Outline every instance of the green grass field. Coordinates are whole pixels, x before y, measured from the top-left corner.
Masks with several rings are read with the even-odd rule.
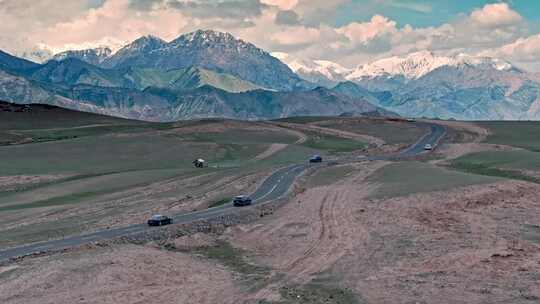
[[[390,144],[408,144],[413,143],[426,133],[425,128],[414,123],[410,123],[402,121],[391,121],[384,119],[351,118],[339,117],[332,117],[316,116],[314,117],[297,117],[280,119],[276,121],[282,122],[302,124],[314,124],[321,127],[367,135],[379,138]]]
[[[335,119],[333,122],[332,120],[319,124],[319,125],[324,127],[362,134],[373,136],[381,139],[390,144],[410,144],[415,142],[427,131],[423,128],[416,124],[403,122],[388,121],[380,119]]]
[[[306,124],[315,122],[324,121],[330,119],[332,119],[332,117],[322,116],[306,116],[302,117],[291,117],[274,120],[280,122],[291,123]]]
[[[231,143],[240,144],[259,144],[278,143],[291,144],[298,140],[297,137],[285,132],[272,132],[265,130],[247,130],[233,129],[222,132],[195,133],[197,134],[182,135],[181,138],[185,140],[203,142],[211,142],[221,144],[227,144]]]
[[[540,122],[522,121],[499,121],[495,122],[475,122],[479,125],[489,130],[492,134],[487,138],[486,142],[496,144],[508,145],[522,148],[537,152],[540,152]]]
[[[540,153],[523,150],[515,151],[490,151],[468,154],[451,161],[450,167],[463,171],[478,174],[531,181],[540,183],[540,179],[529,176],[521,172],[524,170],[529,171],[540,171]]]
[[[386,198],[409,195],[422,192],[441,191],[458,187],[479,184],[495,182],[502,179],[495,177],[491,177],[460,172],[444,169],[428,163],[414,162],[402,162],[388,165],[375,172],[368,180],[371,182],[380,185],[372,195],[373,198]]]
[[[335,136],[319,133],[309,132],[305,132],[308,136],[307,141],[302,145],[309,148],[317,150],[328,151],[333,153],[340,152],[349,152],[366,148],[369,144],[357,140],[342,138]]]
[[[540,138],[538,135],[540,131],[540,122],[520,121],[496,121],[492,122],[475,122],[479,125],[489,130],[491,134],[487,138],[484,142],[495,144],[508,145],[526,150],[494,151],[490,151],[468,154],[451,161],[450,167],[464,172],[492,176],[523,180],[534,182],[540,182],[540,178],[536,176],[528,174],[528,172],[540,172]]]
[[[333,167],[322,168],[318,170],[311,176],[308,178],[307,183],[308,187],[315,187],[329,185],[339,181],[347,177],[351,173],[357,170],[352,166],[331,166]]]

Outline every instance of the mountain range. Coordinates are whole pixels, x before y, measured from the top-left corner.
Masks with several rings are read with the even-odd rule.
[[[293,60],[284,56],[280,56],[296,72],[305,79],[324,85],[333,85],[335,90],[353,97],[362,97],[376,105],[404,116],[419,117],[434,117],[446,119],[451,118],[469,120],[540,120],[540,76],[515,67],[509,62],[496,58],[460,54],[453,56],[441,56],[425,50],[400,57],[396,56],[382,59],[366,64],[360,65],[356,69],[336,68],[336,64]],[[351,89],[354,85],[358,89]]]
[[[442,56],[426,51],[380,59],[354,68],[347,68],[331,61],[299,59],[284,53],[269,53],[229,34],[206,30],[199,30],[179,37],[169,42],[153,36],[143,36],[115,52],[107,48],[68,51],[57,54],[41,65],[0,51],[0,99],[17,103],[45,103],[80,110],[143,120],[162,121],[209,117],[221,117],[243,119],[266,119],[302,115],[357,115],[368,112],[383,115],[399,114],[403,116],[449,118],[474,120],[497,119],[540,119],[540,78],[501,59],[466,55]]]
[[[268,119],[301,115],[358,115],[366,112],[375,113],[390,113],[362,99],[341,94],[325,88],[317,87],[301,79],[286,65],[266,52],[228,34],[209,31],[196,31],[169,42],[150,36],[142,37],[113,54],[107,49],[101,49],[62,52],[43,64],[38,64],[0,52],[0,99],[17,103],[45,103],[78,110],[151,121],[171,121],[183,119],[211,117],[222,117],[240,119]]]

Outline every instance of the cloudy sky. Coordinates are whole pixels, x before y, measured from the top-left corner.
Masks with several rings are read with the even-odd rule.
[[[68,49],[79,49],[105,45],[116,48],[143,35],[152,34],[169,41],[184,33],[199,29],[213,29],[229,32],[271,52],[285,52],[300,58],[321,59],[335,61],[349,67],[379,58],[422,50],[430,50],[445,54],[462,52],[502,57],[520,66],[540,72],[540,0],[486,1],[482,0],[232,0],[0,0],[0,48],[14,54],[21,55],[40,50],[56,52]]]

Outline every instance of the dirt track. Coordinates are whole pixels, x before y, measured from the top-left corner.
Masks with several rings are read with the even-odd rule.
[[[540,224],[540,185],[511,181],[461,188],[449,191],[426,193],[384,200],[373,200],[364,198],[374,186],[363,182],[364,176],[380,165],[362,167],[356,176],[335,185],[308,189],[279,211],[276,216],[255,224],[231,228],[227,238],[236,245],[255,254],[259,262],[285,274],[289,283],[306,283],[325,274],[331,281],[342,280],[342,286],[352,288],[359,297],[369,303],[537,303],[540,299],[540,244],[524,240],[521,235],[524,224]],[[270,285],[258,292],[253,298],[279,299],[279,292],[282,282]]]
[[[138,300],[148,301],[155,298],[165,302],[172,295],[182,303],[254,303],[262,299],[281,301],[280,288],[294,284],[303,284],[322,278],[353,290],[362,303],[516,303],[531,304],[540,301],[540,227],[535,243],[534,236],[523,237],[524,225],[540,225],[540,185],[523,182],[509,181],[380,200],[368,199],[367,195],[377,186],[365,182],[365,177],[385,163],[379,162],[357,164],[356,173],[334,184],[302,190],[288,203],[271,216],[251,224],[229,228],[223,236],[197,235],[173,241],[177,247],[212,246],[216,239],[226,240],[250,253],[256,263],[270,268],[274,274],[282,274],[283,278],[251,291],[240,288],[235,272],[212,261],[184,253],[165,251],[151,245],[141,246],[123,245],[110,248],[94,248],[67,254],[27,260],[12,267],[0,269],[0,277],[18,272],[0,285],[2,303],[71,303],[79,301],[85,303],[134,303]],[[167,271],[168,280],[148,275],[161,270]]]
[[[258,261],[280,272],[285,273],[292,282],[301,283],[308,283],[317,273],[327,270],[338,260],[353,253],[360,246],[368,240],[369,236],[366,232],[366,227],[354,225],[356,212],[360,212],[362,199],[370,192],[371,187],[351,187],[350,184],[360,183],[371,172],[383,164],[374,164],[358,165],[359,174],[346,183],[310,189],[296,196],[294,200],[279,210],[276,215],[269,220],[265,220],[251,225],[239,226],[231,228],[227,238],[235,245],[254,253]],[[256,293],[256,297],[267,298],[276,298],[279,285],[272,285]]]

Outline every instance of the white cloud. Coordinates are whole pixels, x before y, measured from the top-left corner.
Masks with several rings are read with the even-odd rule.
[[[495,27],[504,26],[514,25],[520,23],[523,19],[521,15],[515,11],[511,9],[507,3],[497,3],[493,4],[489,4],[485,5],[482,9],[478,9],[472,12],[469,18],[474,22],[478,23],[479,25],[491,28]]]
[[[351,23],[343,27],[336,29],[337,33],[345,35],[351,42],[356,43],[366,43],[371,40],[379,36],[386,34],[392,34],[397,32],[396,22],[389,19],[383,16],[379,15],[374,15],[370,21],[371,22],[359,23]]]
[[[320,33],[318,29],[302,27],[293,27],[295,28],[288,29],[284,31],[278,32],[272,35],[271,39],[279,44],[287,46],[288,45],[299,45],[317,42],[320,38]]]
[[[105,0],[101,6],[89,9],[89,0],[58,1],[48,0],[0,0],[0,31],[0,48],[17,53],[39,49],[45,49],[57,52],[67,49],[77,49],[107,45],[116,48],[143,35],[152,34],[169,41],[184,33],[201,28],[227,31],[268,51],[284,51],[298,57],[332,60],[351,67],[377,58],[424,50],[452,53],[458,50],[473,53],[488,52],[509,58],[524,58],[531,61],[538,57],[538,37],[529,35],[526,20],[506,3],[488,4],[467,14],[461,15],[449,23],[434,27],[414,27],[410,25],[398,26],[397,22],[381,14],[364,21],[355,21],[338,27],[326,23],[338,7],[353,0],[249,0],[219,1],[219,7],[224,8],[231,3],[227,10],[209,10],[208,7],[217,5],[211,0]],[[412,0],[372,0],[384,5],[398,7],[425,13],[431,10],[431,5],[422,5]],[[276,22],[276,17],[285,10],[294,18],[291,22]]]
[[[188,19],[179,11],[161,8],[161,9],[144,12],[129,9],[129,0],[107,0],[102,7],[89,10],[79,18],[57,23],[51,26],[40,29],[36,29],[29,34],[36,42],[48,46],[50,50],[60,51],[71,48],[81,48],[91,46],[100,46],[104,44],[110,45],[114,48],[120,44],[124,44],[143,35],[152,34],[171,39],[176,37],[188,23]]]
[[[522,62],[531,62],[540,60],[540,33],[526,38],[519,38],[518,40],[495,49],[487,50],[480,53],[484,55],[500,57],[515,61]]]

